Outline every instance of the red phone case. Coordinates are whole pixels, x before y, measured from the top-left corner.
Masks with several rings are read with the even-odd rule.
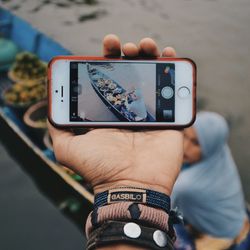
[[[48,74],[47,72],[48,84],[47,86],[48,90],[48,119],[54,126],[62,128],[65,127],[69,128],[90,127],[100,128],[103,127],[115,127],[136,128],[140,128],[167,129],[165,128],[174,129],[182,129],[190,126],[194,123],[196,116],[196,90],[197,86],[196,81],[197,77],[196,76],[196,65],[194,61],[188,58],[172,58],[168,57],[154,58],[140,58],[132,59],[125,57],[112,58],[110,57],[83,56],[82,56],[56,56],[49,62],[48,67]],[[51,113],[52,113],[52,98],[51,87],[52,81],[51,83],[52,67],[53,63],[58,60],[83,60],[110,61],[116,61],[129,60],[134,61],[139,60],[170,61],[187,61],[191,63],[193,67],[193,106],[193,113],[191,122],[187,124],[183,125],[179,125],[173,124],[175,125],[167,124],[169,125],[161,124],[160,122],[156,124],[140,125],[140,123],[131,125],[129,121],[125,124],[119,124],[118,121],[116,126],[112,125],[103,124],[102,125],[100,121],[98,125],[96,124],[87,124],[83,125],[75,124],[57,124],[53,121]]]

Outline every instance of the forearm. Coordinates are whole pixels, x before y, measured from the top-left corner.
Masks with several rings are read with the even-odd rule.
[[[118,244],[120,245],[115,245],[106,247],[98,248],[98,250],[145,250],[145,248],[142,248],[134,246],[127,245],[123,244]]]

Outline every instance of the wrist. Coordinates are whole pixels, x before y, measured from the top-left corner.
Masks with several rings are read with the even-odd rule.
[[[172,191],[173,185],[167,185],[152,184],[141,181],[131,180],[118,180],[120,181],[108,182],[101,184],[95,185],[93,189],[94,189],[94,193],[95,195],[97,194],[105,191],[108,190],[121,187],[137,187],[139,188],[152,190],[163,193],[170,196],[170,195]]]

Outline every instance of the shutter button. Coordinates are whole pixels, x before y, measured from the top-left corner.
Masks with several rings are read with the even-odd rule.
[[[168,99],[172,98],[173,94],[174,96],[174,91],[171,87],[167,86],[165,87],[161,90],[161,94],[163,98]]]

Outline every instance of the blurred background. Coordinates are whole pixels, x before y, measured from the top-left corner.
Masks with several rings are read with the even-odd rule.
[[[81,177],[56,163],[51,148],[51,143],[46,130],[45,117],[46,104],[42,101],[45,97],[45,74],[46,64],[52,56],[59,54],[102,55],[102,38],[109,33],[117,34],[123,42],[138,42],[145,37],[154,38],[162,50],[166,45],[175,47],[179,57],[190,57],[196,62],[198,70],[198,104],[199,108],[218,112],[227,118],[231,128],[230,145],[240,173],[246,198],[250,201],[250,173],[249,168],[250,156],[249,152],[250,144],[250,97],[250,35],[249,31],[250,15],[250,0],[97,0],[1,0],[0,25],[0,89],[1,93],[0,120],[0,167],[1,171],[0,184],[0,218],[1,224],[0,249],[83,249],[84,241],[83,225],[86,215],[91,208],[92,195],[91,189]],[[16,54],[26,49],[34,54],[21,53],[15,60]],[[30,64],[35,65],[35,70],[30,70]]]

